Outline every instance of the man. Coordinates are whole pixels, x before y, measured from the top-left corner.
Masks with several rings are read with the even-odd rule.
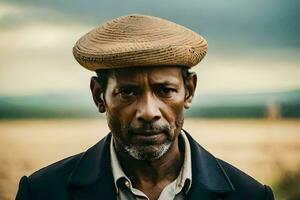
[[[86,34],[80,38],[74,47],[73,52],[76,59],[82,66],[97,73],[98,77],[92,77],[90,87],[94,101],[99,111],[106,114],[107,122],[111,132],[103,139],[85,152],[65,159],[38,171],[28,177],[22,177],[16,199],[21,200],[60,200],[73,199],[98,200],[103,199],[136,200],[169,200],[173,199],[180,200],[190,199],[195,200],[241,200],[269,200],[274,199],[273,194],[270,188],[259,183],[239,170],[223,161],[216,158],[204,149],[183,129],[184,115],[184,109],[188,109],[191,105],[197,82],[197,74],[189,72],[189,68],[199,63],[205,55],[207,50],[207,43],[201,36],[186,28],[168,21],[154,17],[141,15],[131,15],[112,20]]]

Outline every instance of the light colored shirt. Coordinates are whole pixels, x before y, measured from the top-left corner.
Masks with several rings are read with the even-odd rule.
[[[179,136],[182,140],[184,144],[184,151],[185,149],[184,157],[184,161],[179,174],[178,177],[164,188],[159,197],[158,200],[184,200],[185,196],[188,192],[191,186],[192,182],[192,178],[191,155],[191,151],[189,142],[183,130]],[[113,143],[113,138],[112,138],[110,146],[111,163],[114,180],[115,185],[117,193],[117,200],[149,200],[149,198],[141,191],[137,189],[132,186],[132,182],[130,180],[124,172],[118,160],[117,155]]]

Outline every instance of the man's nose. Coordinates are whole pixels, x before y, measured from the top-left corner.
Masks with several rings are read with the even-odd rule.
[[[159,108],[158,103],[155,99],[151,94],[147,94],[149,95],[145,95],[144,98],[142,98],[137,106],[137,108],[136,117],[138,121],[147,122],[153,122],[159,120],[161,117],[161,113]]]

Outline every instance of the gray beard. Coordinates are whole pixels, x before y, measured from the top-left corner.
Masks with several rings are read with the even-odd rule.
[[[142,146],[138,146],[130,145],[125,146],[125,149],[128,153],[130,155],[137,160],[153,160],[157,159],[161,157],[170,149],[172,142],[170,141],[166,141],[165,143],[160,146],[159,150],[152,154],[147,154],[143,152],[143,148]]]

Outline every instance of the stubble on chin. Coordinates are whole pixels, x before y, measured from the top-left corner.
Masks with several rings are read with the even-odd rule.
[[[148,153],[144,151],[146,147],[142,146],[127,145],[126,144],[125,149],[130,156],[137,160],[145,161],[146,160],[155,160],[160,158],[167,153],[170,148],[172,144],[172,141],[168,140],[165,143],[161,144],[155,152]]]

